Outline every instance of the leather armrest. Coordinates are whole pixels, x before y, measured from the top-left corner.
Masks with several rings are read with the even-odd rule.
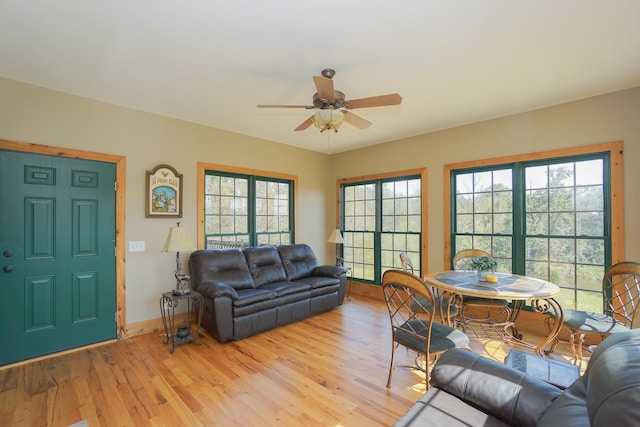
[[[339,278],[341,275],[346,273],[346,268],[342,266],[333,266],[326,265],[322,266],[314,267],[313,274],[314,276],[329,277]]]
[[[492,360],[466,350],[455,349],[448,351],[441,355],[431,373],[431,384],[461,399],[482,411],[489,413],[509,424],[523,426],[535,426],[546,409],[562,392],[559,388]]]
[[[237,291],[232,287],[224,283],[220,282],[210,281],[199,284],[197,291],[206,296],[211,298],[215,298],[225,296],[229,297],[233,300],[237,299],[238,297]]]

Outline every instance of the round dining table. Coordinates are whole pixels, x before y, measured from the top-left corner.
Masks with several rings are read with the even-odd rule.
[[[550,282],[530,277],[507,273],[492,273],[499,280],[495,283],[481,281],[475,271],[451,271],[429,273],[424,279],[427,284],[437,289],[441,297],[441,301],[458,301],[466,296],[511,300],[513,306],[504,322],[482,321],[483,330],[487,330],[484,326],[490,326],[490,330],[495,331],[499,337],[505,340],[534,349],[536,354],[543,356],[544,348],[555,340],[562,326],[563,314],[562,308],[555,298],[560,292],[560,287]],[[515,323],[522,309],[528,301],[533,312],[542,313],[552,312],[556,321],[548,322],[549,335],[538,345],[524,341],[522,335],[518,333]],[[449,308],[441,307],[441,314],[450,312]]]

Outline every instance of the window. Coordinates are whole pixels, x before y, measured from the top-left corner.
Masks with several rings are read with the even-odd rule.
[[[202,226],[198,234],[202,236],[202,247],[252,246],[270,244],[286,244],[294,242],[294,209],[295,177],[285,177],[281,175],[270,175],[264,172],[259,175],[255,171],[251,171],[214,165],[199,165],[202,184],[201,198],[202,202],[202,218],[198,221]]]
[[[423,182],[426,178],[426,170],[418,170],[399,173],[382,177],[371,177],[350,182],[346,179],[340,184],[341,204],[341,223],[344,237],[343,254],[345,265],[352,268],[353,278],[380,284],[382,275],[387,269],[400,268],[399,257],[400,252],[406,252],[412,260],[419,275],[422,257],[422,230],[426,229],[423,202]]]
[[[512,169],[502,169],[453,172],[455,183],[453,189],[455,193],[454,222],[454,244],[452,248],[453,254],[460,250],[472,248],[485,250],[499,261],[499,271],[511,271],[512,242],[513,226],[513,189],[512,184],[513,178]]]
[[[595,311],[602,311],[602,278],[606,269],[620,258],[622,243],[622,235],[612,233],[620,224],[613,224],[621,205],[613,203],[611,195],[616,193],[621,199],[621,142],[582,149],[570,154],[560,151],[522,157],[506,162],[469,167],[450,167],[451,257],[460,249],[477,248],[490,252],[499,262],[499,271],[512,272],[551,281],[562,288],[558,300],[563,307]]]

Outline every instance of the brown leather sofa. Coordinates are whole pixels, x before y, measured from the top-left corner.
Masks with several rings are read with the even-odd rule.
[[[612,335],[598,345],[591,357],[585,373],[564,391],[549,384],[494,361],[465,350],[451,350],[443,354],[434,367],[431,376],[432,387],[393,426],[510,426],[572,427],[597,426],[636,426],[640,421],[640,330],[636,329]]]
[[[210,334],[221,342],[240,339],[330,310],[343,303],[346,283],[346,268],[338,266],[320,266],[312,249],[306,243],[276,246],[260,246],[241,249],[199,250],[192,253],[189,260],[192,287],[203,295],[203,312],[201,326]]]

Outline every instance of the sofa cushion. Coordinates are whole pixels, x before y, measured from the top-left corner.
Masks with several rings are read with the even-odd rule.
[[[233,318],[243,316],[274,308],[280,303],[275,292],[267,289],[245,289],[238,291],[238,298],[232,302],[233,308]]]
[[[253,279],[243,252],[237,249],[230,249],[226,250],[199,250],[192,253],[189,259],[190,270],[193,283],[197,286],[205,284],[208,282],[216,282],[223,283],[237,290],[255,288]]]
[[[243,249],[244,254],[256,287],[260,287],[266,284],[276,282],[282,282],[287,280],[286,274],[277,250],[274,246],[258,246]]]
[[[271,310],[275,312],[277,305],[278,299],[271,299],[273,300],[262,301],[252,304],[238,307],[234,306],[233,309],[233,318],[236,319],[244,316],[257,314],[261,312],[265,312]],[[261,326],[255,325],[259,328]]]
[[[289,245],[282,245],[277,248],[281,258],[283,266],[289,280],[296,280],[305,277],[310,276],[315,268],[318,266],[318,261],[312,249],[307,244],[293,244]]]
[[[320,287],[312,288],[310,294],[312,297],[334,293],[338,294],[340,291],[340,286],[339,284],[335,284],[333,285]]]
[[[254,304],[258,302],[272,300],[276,298],[277,294],[273,291],[266,289],[245,289],[237,291],[237,298],[232,301],[233,306],[238,307]]]
[[[310,276],[295,280],[297,282],[301,282],[307,284],[311,289],[315,289],[320,288],[332,286],[340,283],[339,279],[331,277]]]
[[[266,284],[261,286],[260,289],[264,289],[274,291],[278,297],[299,293],[302,293],[307,291],[311,288],[307,283],[301,282],[277,282]],[[306,294],[307,299],[308,298],[309,294]]]

